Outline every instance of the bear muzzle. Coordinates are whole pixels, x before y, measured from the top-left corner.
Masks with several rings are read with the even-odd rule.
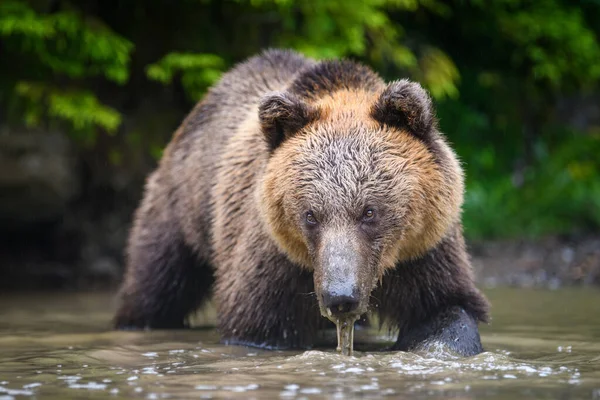
[[[367,288],[363,281],[367,281],[367,262],[361,254],[358,244],[350,235],[341,235],[337,234],[324,239],[321,246],[321,250],[315,266],[315,287],[319,302],[321,313],[324,317],[333,320],[345,316],[359,315],[366,312],[369,295]]]

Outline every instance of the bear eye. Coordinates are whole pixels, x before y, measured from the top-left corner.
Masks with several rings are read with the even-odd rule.
[[[367,222],[372,220],[375,216],[375,211],[371,208],[367,208],[363,213],[363,218],[362,216],[363,221]]]
[[[317,221],[313,213],[309,211],[309,212],[306,213],[306,218],[305,216],[306,222],[310,225],[316,225],[317,223]]]

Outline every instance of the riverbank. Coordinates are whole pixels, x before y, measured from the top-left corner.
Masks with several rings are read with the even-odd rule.
[[[552,236],[537,240],[519,240],[485,241],[470,243],[469,247],[478,283],[485,287],[507,286],[524,288],[531,287],[540,287],[553,289],[565,286],[600,286],[600,235],[590,235],[579,237],[560,237]]]

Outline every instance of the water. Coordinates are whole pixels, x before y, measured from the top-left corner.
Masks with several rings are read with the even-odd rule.
[[[301,352],[279,352],[220,345],[214,328],[167,332],[114,332],[107,328],[114,307],[109,294],[31,294],[0,297],[0,400],[16,398],[139,398],[143,399],[194,398],[417,398],[441,397],[506,399],[523,398],[600,399],[600,290],[568,290],[546,291],[507,289],[495,289],[486,291],[493,305],[492,325],[482,327],[482,340],[488,352],[469,359],[455,359],[440,355],[436,357],[396,352],[377,352],[361,350],[360,342],[383,343],[389,338],[380,333],[356,331],[356,356],[346,357],[335,353],[335,330],[332,334],[332,348]],[[199,315],[198,320],[215,321],[210,309],[206,315]]]

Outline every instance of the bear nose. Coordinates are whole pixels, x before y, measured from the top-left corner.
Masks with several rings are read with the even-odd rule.
[[[323,305],[327,310],[328,314],[336,315],[337,316],[353,312],[358,308],[359,302],[358,295],[354,294],[350,295],[339,295],[331,293],[323,293]]]

